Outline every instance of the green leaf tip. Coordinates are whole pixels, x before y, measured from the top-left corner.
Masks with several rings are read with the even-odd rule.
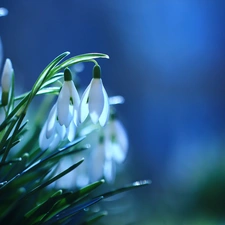
[[[106,59],[109,59],[110,58],[109,55],[105,54],[104,55]]]
[[[64,81],[71,81],[72,79],[72,74],[71,70],[67,67],[66,69],[65,67],[64,74]]]
[[[98,79],[102,78],[101,77],[101,67],[100,66],[96,64],[93,68],[93,78]]]

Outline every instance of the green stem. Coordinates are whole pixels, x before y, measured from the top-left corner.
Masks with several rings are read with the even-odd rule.
[[[0,131],[2,131],[7,125],[11,118],[17,114],[17,117],[18,115],[19,117],[18,112],[24,105],[28,98],[30,94],[30,91],[21,101],[9,114],[7,117],[0,126]]]
[[[9,126],[1,140],[0,145],[0,149],[3,149],[5,143],[9,135],[17,121],[17,119],[15,119],[11,122],[10,126]]]
[[[24,118],[26,114],[24,113],[22,113],[19,118],[17,122],[16,126],[9,142],[8,141],[8,145],[7,145],[3,156],[1,162],[1,164],[5,162],[6,159],[11,148],[13,142],[17,133]]]

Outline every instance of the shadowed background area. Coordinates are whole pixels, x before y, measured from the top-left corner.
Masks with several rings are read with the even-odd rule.
[[[114,219],[124,224],[130,223],[141,224],[207,224],[224,224],[225,198],[225,97],[224,91],[225,81],[225,1],[192,0],[176,1],[133,0],[129,1],[109,0],[84,1],[80,0],[21,0],[17,1],[9,0],[0,0],[0,7],[6,7],[9,11],[8,16],[0,18],[0,34],[3,45],[4,58],[9,57],[12,61],[16,75],[16,81],[21,90],[29,90],[40,73],[51,60],[64,51],[70,51],[72,56],[89,52],[101,52],[109,55],[111,60],[99,60],[102,70],[104,84],[110,95],[122,95],[125,99],[125,104],[118,106],[119,113],[129,135],[130,145],[128,156],[121,173],[116,180],[116,184],[122,184],[141,179],[152,179],[152,184],[148,187],[128,193],[128,197],[124,196],[122,202],[132,197],[132,211],[128,213],[122,212],[120,218]],[[91,78],[91,64],[85,64],[85,68],[81,76],[81,81],[84,86],[88,84]]]

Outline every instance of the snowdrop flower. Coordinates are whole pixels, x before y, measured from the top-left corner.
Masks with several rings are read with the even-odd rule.
[[[115,181],[116,170],[116,166],[111,153],[111,149],[106,149],[108,148],[105,136],[103,134],[99,136],[99,138],[97,146],[92,150],[91,159],[92,163],[96,164],[90,169],[90,175],[92,179],[92,182],[100,179],[103,178],[109,183],[113,183],[114,179]]]
[[[69,141],[73,141],[75,137],[77,124],[78,116],[77,117],[78,106],[80,102],[80,99],[73,82],[71,73],[69,69],[65,69],[64,74],[64,82],[56,103],[52,108],[46,121],[41,131],[39,138],[39,145],[42,150],[49,148],[54,149],[59,143],[67,138]]]
[[[95,163],[95,166],[91,168],[89,173],[91,178],[91,181],[95,181],[99,179],[103,178],[109,183],[113,183],[115,179],[116,173],[117,164],[121,164],[125,160],[128,150],[128,138],[125,129],[120,121],[116,117],[114,113],[112,113],[109,121],[105,127],[101,129],[99,134],[99,138],[96,145],[92,150],[90,157],[92,163]]]
[[[116,169],[117,165],[115,164],[120,164],[125,160],[128,150],[128,139],[127,134],[122,124],[119,120],[117,120],[114,113],[111,116],[110,120],[107,124],[102,131],[103,138],[99,141],[104,149],[104,159],[103,168],[102,172],[103,176],[108,183],[112,183],[115,179],[116,173]],[[102,161],[102,155],[99,153],[103,153],[101,148],[99,148],[98,153],[98,159],[101,159],[101,163]]]
[[[125,129],[121,122],[117,119],[114,113],[112,113],[110,120],[110,121],[105,128],[105,141],[107,146],[106,148],[108,152],[106,155],[109,155],[109,157],[112,157],[115,162],[119,164],[123,162],[125,160],[128,150],[128,137]]]
[[[95,65],[93,69],[93,77],[89,85],[86,89],[81,99],[81,102],[79,110],[79,114],[80,122],[83,123],[89,114],[93,123],[95,123],[95,124],[99,122],[100,125],[103,126],[105,125],[108,119],[109,111],[109,105],[108,96],[103,85],[101,77],[101,70],[99,65]]]
[[[1,79],[2,93],[2,103],[3,105],[7,105],[8,103],[8,99],[9,93],[11,86],[12,82],[13,70],[12,64],[10,59],[7,58],[5,62],[3,70]]]
[[[75,124],[77,127],[78,121],[78,110],[80,103],[80,98],[72,80],[72,76],[70,71],[67,67],[64,72],[64,82],[61,90],[58,97],[57,106],[57,110],[58,120],[60,124],[61,125],[65,125],[65,127],[69,127],[70,124],[72,119]]]

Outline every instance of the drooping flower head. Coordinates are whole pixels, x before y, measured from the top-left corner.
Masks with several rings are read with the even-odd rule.
[[[3,70],[1,79],[2,95],[2,105],[7,105],[8,103],[9,92],[12,84],[13,69],[12,65],[11,60],[7,58],[5,62]]]
[[[62,141],[67,138],[69,141],[73,141],[75,137],[78,118],[78,108],[80,103],[80,99],[76,89],[72,80],[72,76],[70,71],[67,67],[64,72],[64,82],[60,91],[57,102],[54,105],[50,111],[49,115],[41,131],[39,138],[39,145],[42,150],[44,150],[48,148],[53,149]]]
[[[81,102],[79,110],[79,114],[80,122],[84,122],[85,120],[88,116],[89,115],[93,123],[98,123],[98,121],[101,126],[104,126],[106,123],[108,119],[109,113],[109,105],[108,96],[103,85],[101,77],[101,69],[99,65],[95,65],[93,69],[93,77],[90,83],[84,92],[84,93],[81,99]]]
[[[110,154],[113,159],[117,163],[119,164],[123,162],[125,159],[127,155],[129,145],[127,133],[123,125],[117,118],[117,117],[113,111],[110,116],[110,121],[107,125],[105,129],[105,133],[106,145],[107,145],[106,149],[111,152]]]
[[[58,97],[57,106],[57,110],[58,120],[60,124],[60,125],[64,125],[68,128],[70,124],[72,119],[77,127],[78,119],[78,110],[80,103],[80,98],[78,93],[72,80],[72,77],[71,72],[67,67],[64,72],[64,82],[61,90]]]

